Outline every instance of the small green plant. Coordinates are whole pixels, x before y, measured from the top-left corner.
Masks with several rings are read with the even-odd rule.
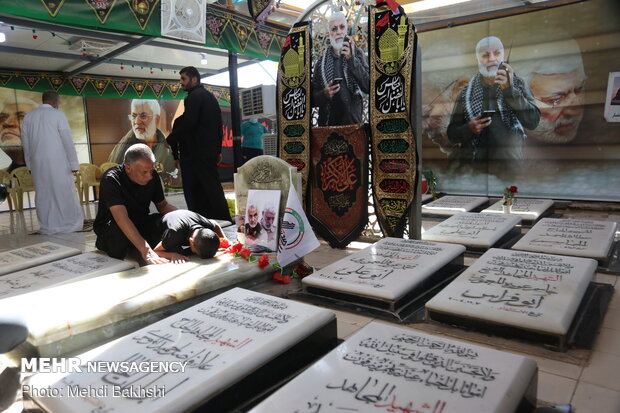
[[[438,197],[437,196],[437,178],[433,171],[431,170],[424,170],[423,173],[424,178],[427,180],[429,191],[433,197],[434,198]]]

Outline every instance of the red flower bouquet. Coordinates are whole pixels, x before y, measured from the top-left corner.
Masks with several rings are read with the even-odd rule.
[[[518,188],[515,186],[512,186],[504,188],[503,192],[502,203],[504,205],[512,205],[514,204],[514,200],[518,192]]]

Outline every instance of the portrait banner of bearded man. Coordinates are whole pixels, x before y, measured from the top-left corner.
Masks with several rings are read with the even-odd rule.
[[[123,163],[124,152],[132,145],[138,143],[143,143],[149,146],[155,155],[156,163],[161,164],[163,172],[169,172],[175,169],[173,156],[171,151],[165,142],[165,137],[161,130],[159,130],[161,109],[158,101],[153,99],[133,99],[131,102],[130,112],[127,117],[131,123],[131,129],[114,147],[108,158],[108,162]]]
[[[21,166],[25,166],[24,156],[21,138],[21,132],[22,122],[26,114],[37,108],[39,104],[32,100],[24,97],[15,95],[15,91],[9,89],[9,95],[5,97],[0,106],[0,148],[10,159],[9,171]]]
[[[529,52],[520,59],[516,65],[521,75],[528,84],[533,94],[542,116],[538,125],[535,129],[525,131],[528,137],[536,142],[550,144],[561,144],[570,142],[575,139],[584,113],[586,76],[580,46],[574,39],[569,39],[540,45],[533,51]]]
[[[507,61],[503,42],[497,36],[487,36],[478,41],[475,48],[478,71],[458,95],[448,128],[448,138],[453,142],[468,148],[465,159],[480,165],[489,160],[497,160],[505,163],[512,162],[510,166],[518,169],[518,162],[523,159],[523,144],[526,138],[525,129],[535,129],[540,122],[540,110],[527,83],[520,77]]]

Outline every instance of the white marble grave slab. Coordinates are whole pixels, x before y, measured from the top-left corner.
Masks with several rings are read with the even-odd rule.
[[[35,389],[48,387],[62,393],[64,397],[34,397],[35,401],[49,411],[66,413],[91,411],[120,412],[172,413],[189,411],[230,386],[335,319],[332,311],[239,288],[235,288],[126,336],[108,345],[78,356],[83,364],[83,371],[65,375],[37,374],[27,383]],[[97,362],[114,361],[136,362],[185,362],[184,372],[131,374],[122,372],[88,371],[87,361]],[[105,391],[107,396],[69,397],[71,387]],[[141,393],[114,397],[115,393],[141,391]]]
[[[583,220],[548,218],[543,218],[528,231],[512,248],[518,250],[575,256],[605,260],[609,255],[617,228],[617,223],[609,221]]]
[[[468,212],[488,202],[489,198],[485,197],[459,196],[447,195],[432,202],[422,205],[422,213],[428,214],[452,216],[461,212]]]
[[[254,408],[250,413],[337,412],[376,413],[383,412],[406,413],[512,413],[526,393],[535,400],[536,392],[535,387],[537,370],[536,361],[521,356],[381,323],[371,322],[305,371]]]
[[[385,238],[374,244],[315,272],[302,280],[302,285],[317,287],[385,300],[396,300],[413,290],[427,278],[465,252],[465,247],[458,245],[392,238]]]
[[[467,213],[461,213],[451,217],[422,233],[422,240],[462,244],[466,246],[475,247],[490,248],[511,231],[515,226],[521,222],[521,218],[510,214],[495,215],[489,214]]]
[[[152,265],[99,277],[86,279],[20,295],[6,300],[0,300],[0,314],[12,314],[20,316],[26,323],[30,332],[27,342],[43,357],[52,357],[89,346],[125,334],[123,329],[127,320],[134,318],[132,326],[136,325],[135,317],[145,315],[209,292],[267,275],[271,270],[269,266],[262,271],[256,264],[224,254],[209,260],[194,259],[182,264],[171,264]],[[145,317],[144,323],[153,322]]]
[[[524,220],[529,220],[533,221],[536,220],[545,214],[554,204],[552,200],[546,199],[537,199],[517,198],[511,209],[511,214],[519,216]],[[503,213],[503,208],[502,201],[500,200],[488,208],[481,211],[483,213],[499,214]]]
[[[134,267],[131,263],[93,252],[89,252],[55,261],[6,275],[0,277],[0,299],[4,299],[66,282],[127,270]]]
[[[43,242],[28,246],[7,251],[0,253],[0,275],[6,274],[14,272],[71,256],[81,254],[81,250],[50,242]]]
[[[596,260],[500,249],[491,249],[477,259],[473,264],[426,304],[427,311],[432,311],[505,325],[545,334],[562,336],[566,335],[580,303],[593,276],[597,266]]]

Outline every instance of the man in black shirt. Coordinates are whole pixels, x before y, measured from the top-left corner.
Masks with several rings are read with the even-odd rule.
[[[231,221],[230,215],[222,186],[219,179],[217,165],[221,158],[222,132],[222,124],[220,107],[214,95],[201,86],[199,73],[195,67],[185,67],[180,72],[180,83],[184,90],[188,92],[188,96],[184,100],[185,111],[182,116],[176,119],[173,125],[173,129],[167,139],[172,149],[174,159],[180,159],[180,163],[185,197],[188,209],[201,215],[217,219]]]
[[[183,247],[188,246],[191,251],[202,258],[210,258],[214,256],[218,249],[220,244],[220,238],[226,238],[221,228],[217,222],[208,219],[194,212],[186,210],[177,210],[169,213],[163,217],[162,222],[164,229],[161,242],[154,249],[159,255],[167,258],[170,252],[186,255]]]
[[[124,157],[124,163],[108,170],[102,178],[100,185],[100,197],[98,211],[94,224],[94,231],[97,236],[96,247],[114,258],[123,259],[132,245],[137,249],[143,262],[149,264],[158,264],[170,262],[165,258],[161,257],[151,249],[159,243],[163,230],[161,223],[163,215],[177,209],[166,201],[161,182],[157,173],[153,168],[155,160],[153,153],[146,144],[135,144],[128,148]],[[154,203],[159,213],[155,214],[149,214],[150,202]],[[176,261],[182,257],[172,257]]]

